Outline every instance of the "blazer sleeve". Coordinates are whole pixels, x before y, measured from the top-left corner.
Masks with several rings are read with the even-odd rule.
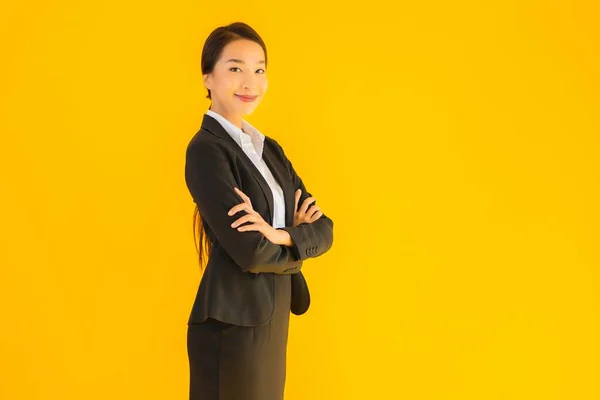
[[[260,231],[239,231],[230,225],[248,212],[239,213],[229,216],[227,211],[244,200],[234,191],[234,187],[239,187],[236,182],[225,152],[217,143],[210,141],[201,141],[197,140],[189,144],[186,151],[185,174],[186,184],[200,212],[214,233],[218,241],[235,262],[243,271],[252,273],[267,272],[282,274],[290,274],[299,272],[303,262],[294,255],[292,247],[276,244],[268,240]]]
[[[285,230],[289,233],[294,243],[293,247],[298,258],[302,261],[308,258],[314,258],[319,256],[326,252],[332,247],[333,241],[333,220],[323,213],[317,220],[311,223],[303,223],[296,226],[277,228]],[[312,196],[307,190],[302,180],[296,172],[290,160],[286,157],[282,147],[276,142],[275,142],[281,151],[296,190],[299,188],[302,192],[298,203],[299,207],[303,203],[305,199]],[[316,199],[312,204],[317,205]]]

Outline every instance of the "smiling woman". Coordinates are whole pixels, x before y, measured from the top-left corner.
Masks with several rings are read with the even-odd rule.
[[[259,64],[261,77],[261,97],[256,93],[248,94],[244,93],[240,96],[252,96],[255,106],[242,112],[244,114],[250,114],[259,103],[266,92],[268,86],[266,73],[267,59],[267,50],[263,40],[254,29],[242,22],[237,22],[229,25],[215,29],[208,37],[205,42],[202,53],[201,67],[204,84],[208,93],[206,97],[212,101],[209,109],[231,121],[235,118],[235,125],[240,126],[241,122],[240,112],[231,106],[232,100],[232,94],[241,100],[236,90],[246,91],[250,89],[239,89],[239,80],[245,76],[241,74],[243,65],[246,76],[248,71],[243,55],[245,50],[251,50],[254,54],[254,62]],[[210,252],[211,241],[206,237],[202,219],[196,206],[194,220],[194,225],[198,227],[198,238],[199,261],[201,266],[205,263],[205,254]],[[242,56],[238,56],[241,52]]]
[[[301,270],[304,261],[327,252],[333,243],[333,222],[321,211],[276,140],[262,133],[243,118],[257,108],[267,91],[267,57],[265,44],[257,33],[245,23],[237,22],[217,29],[208,36],[202,54],[203,79],[211,104],[203,118],[201,129],[191,139],[186,151],[185,181],[196,205],[194,223],[198,220],[200,264],[204,261],[204,244],[208,252],[208,259],[188,322],[187,342],[190,371],[190,400],[282,400],[286,377],[286,352],[290,312],[300,316],[308,310],[310,302],[308,287]]]

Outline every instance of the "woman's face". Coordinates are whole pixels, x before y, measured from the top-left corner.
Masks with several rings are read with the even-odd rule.
[[[204,84],[206,88],[211,90],[212,110],[237,123],[241,123],[241,118],[252,113],[261,102],[267,90],[268,85],[266,71],[264,51],[258,43],[245,39],[237,39],[226,45],[214,67],[213,72],[204,75]]]

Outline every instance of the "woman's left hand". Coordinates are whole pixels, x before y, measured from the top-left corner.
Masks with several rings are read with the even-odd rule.
[[[231,227],[240,231],[260,231],[270,242],[277,244],[286,244],[289,240],[289,234],[285,231],[276,229],[265,221],[260,214],[253,209],[251,201],[249,197],[236,187],[233,188],[244,201],[244,202],[233,207],[229,210],[228,215],[233,215],[242,210],[247,211],[247,214],[241,217],[234,222]],[[252,224],[241,226],[244,222],[252,222]]]

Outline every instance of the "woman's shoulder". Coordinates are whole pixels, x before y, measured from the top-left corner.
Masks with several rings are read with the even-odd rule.
[[[188,146],[198,143],[203,143],[212,141],[213,142],[218,138],[209,131],[203,128],[200,128],[191,138],[189,141]]]
[[[217,136],[213,134],[209,131],[202,128],[201,127],[189,141],[187,147],[187,152],[194,151],[212,150],[216,150],[227,151],[227,143]]]
[[[265,140],[264,138],[265,145],[270,146],[270,149],[274,151],[279,155],[283,157],[285,157],[285,153],[282,146],[281,146],[277,140],[272,137],[265,135]]]
[[[233,150],[229,147],[225,141],[208,131],[200,129],[189,141],[185,152],[187,160],[202,160],[206,163],[219,162],[231,160],[233,156]]]

